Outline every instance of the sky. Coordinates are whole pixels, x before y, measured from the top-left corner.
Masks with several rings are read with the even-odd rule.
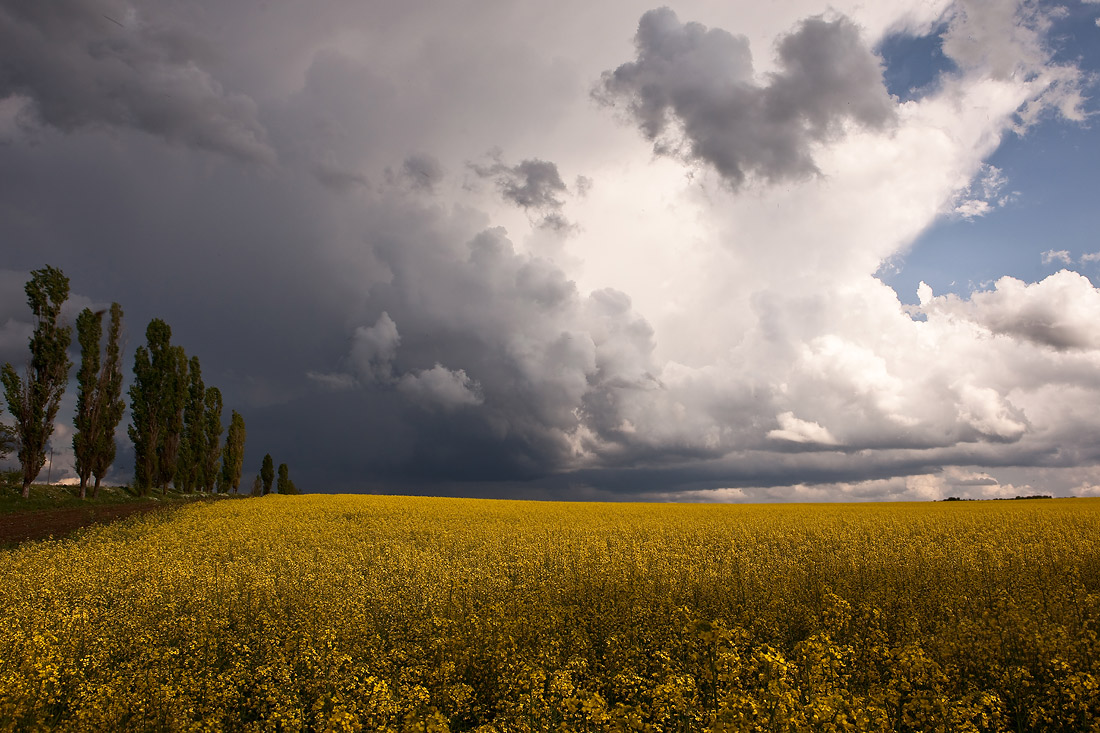
[[[247,421],[246,486],[269,452],[303,490],[552,499],[675,501],[848,501],[1100,495],[1100,265],[1099,2],[778,0],[767,3],[479,0],[372,1],[0,0],[0,362],[25,363],[32,324],[22,287],[31,271],[49,263],[69,275],[72,294],[64,316],[117,301],[124,308],[127,374],[150,319],[163,318],[204,376]],[[50,477],[72,476],[72,383],[57,421]],[[114,482],[132,477],[133,451],[121,426]]]

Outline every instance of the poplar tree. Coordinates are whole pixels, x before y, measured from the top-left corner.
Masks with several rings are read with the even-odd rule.
[[[219,388],[211,387],[205,391],[204,406],[203,433],[204,440],[201,485],[204,491],[213,492],[219,475],[219,460],[221,456],[221,447],[220,443],[223,430],[221,419],[223,401]]]
[[[161,398],[165,417],[164,429],[157,447],[158,483],[164,494],[167,490],[168,484],[174,482],[178,466],[179,450],[183,435],[184,419],[184,412],[187,401],[189,385],[188,362],[184,349],[180,346],[173,346],[168,349],[161,367],[163,373]]]
[[[124,412],[125,404],[122,398],[122,368],[120,342],[123,312],[118,302],[111,305],[106,351],[106,357],[101,369],[98,384],[99,401],[101,406],[99,420],[102,429],[97,432],[96,445],[92,460],[91,471],[95,478],[93,489],[93,498],[97,497],[101,482],[114,461],[116,454],[115,432]]]
[[[289,471],[286,463],[281,463],[278,468],[277,493],[281,494],[290,495],[299,494],[294,482],[289,478]]]
[[[258,474],[254,479],[251,490],[251,497],[258,497],[262,495],[262,483],[261,479]]]
[[[239,487],[243,462],[246,433],[244,419],[234,410],[232,414],[222,458],[221,477],[220,486],[221,490],[227,493],[231,490],[237,491]]]
[[[83,308],[76,320],[77,337],[81,350],[81,360],[77,375],[78,392],[74,425],[73,445],[76,471],[80,480],[80,498],[85,498],[88,479],[91,475],[92,455],[95,449],[98,412],[96,388],[100,369],[100,344],[102,337],[102,310],[94,313],[88,308]]]
[[[30,280],[25,285],[27,300],[35,319],[35,328],[29,342],[31,357],[24,377],[20,377],[10,363],[5,364],[0,375],[9,410],[14,417],[19,459],[23,475],[22,498],[29,498],[30,486],[45,463],[46,444],[53,432],[55,417],[67,383],[70,362],[66,353],[71,341],[71,328],[59,325],[60,311],[69,294],[69,280],[60,270],[47,265],[44,269],[32,271]]]
[[[260,474],[263,483],[262,490],[263,495],[270,493],[275,475],[273,460],[270,454],[266,454],[264,457]]]
[[[200,363],[198,357],[192,356],[189,365],[189,381],[184,410],[184,430],[179,451],[176,485],[189,493],[201,487],[201,477],[206,445],[204,427],[205,405],[205,386],[202,379]]]
[[[76,471],[80,480],[80,498],[85,498],[88,478],[96,472],[96,487],[93,495],[97,494],[100,481],[113,461],[115,452],[114,433],[124,408],[121,398],[121,369],[119,347],[122,311],[118,303],[111,305],[111,322],[109,328],[106,358],[101,364],[102,317],[105,311],[92,312],[88,307],[82,310],[76,321],[78,338],[81,348],[81,363],[77,376],[78,392],[73,441]]]
[[[167,430],[169,415],[173,406],[164,400],[167,388],[165,383],[168,373],[166,366],[174,356],[170,344],[171,330],[167,323],[160,319],[153,319],[149,324],[146,331],[147,346],[140,346],[135,350],[134,381],[129,390],[131,401],[131,425],[128,431],[135,448],[135,482],[138,489],[143,495],[148,494],[160,477],[159,459],[161,455],[160,446]]]

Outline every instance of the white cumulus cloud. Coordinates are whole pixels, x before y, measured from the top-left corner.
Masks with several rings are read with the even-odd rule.
[[[828,446],[838,445],[839,441],[832,435],[828,429],[815,422],[806,421],[798,418],[791,412],[780,413],[777,418],[780,428],[769,431],[767,435],[768,439],[787,441],[795,443],[809,443]]]

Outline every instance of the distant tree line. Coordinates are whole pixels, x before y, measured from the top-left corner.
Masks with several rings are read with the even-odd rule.
[[[275,481],[276,473],[273,460],[270,454],[266,454],[263,459],[260,472],[254,479],[251,492],[251,496],[260,496],[269,494]],[[299,493],[297,487],[289,477],[289,470],[286,463],[281,463],[278,468],[278,480],[275,484],[277,493],[295,495]]]
[[[205,386],[199,360],[171,342],[171,327],[161,319],[152,319],[146,330],[146,343],[136,349],[133,369],[134,379],[129,389],[131,420],[128,432],[135,451],[134,486],[144,496],[159,488],[164,494],[170,484],[177,490],[187,492],[239,492],[247,431],[243,417],[233,409],[223,445],[222,396],[219,388]],[[69,294],[69,280],[59,269],[49,266],[33,271],[24,289],[35,321],[30,343],[30,360],[21,376],[9,362],[0,371],[6,403],[16,425],[0,424],[0,459],[16,450],[22,473],[22,496],[28,499],[31,485],[45,464],[47,446],[72,364],[68,357],[72,329],[60,322],[61,309]],[[116,457],[115,433],[124,411],[120,344],[123,310],[116,302],[108,309],[93,312],[85,307],[75,319],[80,352],[73,445],[81,499],[86,497],[87,483],[94,477],[93,498]],[[262,489],[252,494],[268,494],[275,475],[269,454],[257,479]],[[298,493],[284,464],[279,465],[278,493]],[[110,313],[105,345],[103,335],[103,315]]]
[[[988,500],[1022,500],[1045,499],[1052,499],[1053,495],[1018,495],[1014,497],[994,497]],[[944,499],[941,501],[980,501],[984,499],[963,498],[952,496]]]

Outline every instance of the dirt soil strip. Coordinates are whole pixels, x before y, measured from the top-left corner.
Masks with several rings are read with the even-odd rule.
[[[135,514],[171,508],[179,504],[165,504],[149,502],[134,502],[130,503],[46,510],[5,515],[0,515],[0,547],[14,545],[25,541],[64,537],[81,528],[95,523],[106,523]]]

